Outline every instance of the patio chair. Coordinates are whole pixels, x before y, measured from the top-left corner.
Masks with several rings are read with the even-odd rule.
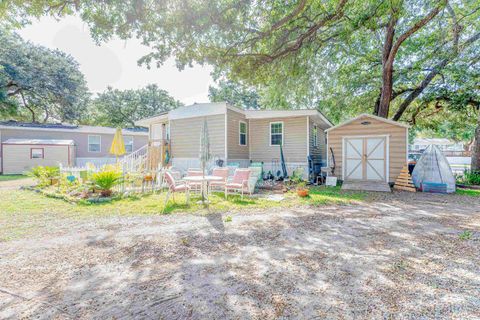
[[[229,191],[235,192],[241,194],[241,198],[243,199],[244,193],[249,193],[250,195],[252,194],[250,190],[249,189],[248,184],[251,172],[251,170],[249,169],[236,169],[233,178],[231,182],[230,181],[226,183],[225,188],[225,198],[227,199]]]
[[[177,182],[171,172],[167,171],[165,173],[165,180],[168,187],[168,189],[163,210],[165,210],[167,204],[170,196],[171,194],[174,201],[175,203],[175,193],[180,192],[185,192],[186,196],[186,203],[189,204],[189,194],[190,188],[186,183],[182,182]]]
[[[190,186],[190,191],[200,193],[202,188],[202,182],[190,182],[192,181],[186,183]],[[186,177],[198,176],[202,176],[203,174],[204,173],[200,170],[202,169],[189,169],[188,168]]]
[[[229,169],[224,167],[217,167],[219,168],[214,168],[212,174],[214,176],[220,177],[223,179],[220,181],[214,181],[210,182],[210,190],[225,191],[225,187],[228,180],[229,174]]]

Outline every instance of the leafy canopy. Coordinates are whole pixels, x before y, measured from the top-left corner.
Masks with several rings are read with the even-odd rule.
[[[25,41],[16,34],[0,29],[0,88],[0,114],[14,116],[22,120],[40,121],[44,122],[50,120],[78,122],[82,120],[86,113],[86,104],[89,97],[88,89],[83,75],[79,70],[79,65],[72,57],[58,50],[52,50]]]
[[[134,121],[156,115],[162,112],[176,108],[182,104],[173,98],[165,90],[159,89],[156,84],[151,84],[143,88],[139,89],[121,90],[109,88],[104,92],[99,94],[96,98],[91,101],[89,109],[91,114],[92,124],[115,127],[124,127],[135,126]]]

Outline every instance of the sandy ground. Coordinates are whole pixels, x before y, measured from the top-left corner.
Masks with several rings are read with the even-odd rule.
[[[480,319],[480,204],[478,198],[404,193],[379,195],[375,201],[358,205],[289,209],[231,215],[232,222],[225,222],[227,214],[118,217],[72,224],[65,221],[57,221],[69,227],[55,229],[53,233],[0,244],[0,318],[79,319],[143,319],[322,319]],[[467,229],[473,232],[463,241],[458,235]]]

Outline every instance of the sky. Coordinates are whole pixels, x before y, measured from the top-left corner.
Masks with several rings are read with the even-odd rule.
[[[135,39],[127,40],[113,40],[97,46],[90,36],[88,28],[78,17],[67,17],[57,21],[53,18],[45,17],[17,31],[24,39],[53,49],[57,48],[73,56],[80,63],[80,69],[84,74],[90,90],[95,93],[104,91],[108,86],[118,89],[137,89],[154,82],[162,89],[166,90],[175,98],[186,104],[208,101],[208,86],[214,83],[210,75],[212,70],[211,66],[204,66],[196,65],[192,68],[187,68],[180,72],[176,67],[173,59],[169,60],[160,68],[153,67],[149,70],[144,66],[138,66],[137,60],[150,50]]]

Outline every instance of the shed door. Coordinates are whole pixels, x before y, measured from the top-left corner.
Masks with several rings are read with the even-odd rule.
[[[360,137],[358,138],[345,138],[345,145],[344,164],[345,162],[344,180],[359,180],[382,181],[386,181],[386,149],[386,137]]]

